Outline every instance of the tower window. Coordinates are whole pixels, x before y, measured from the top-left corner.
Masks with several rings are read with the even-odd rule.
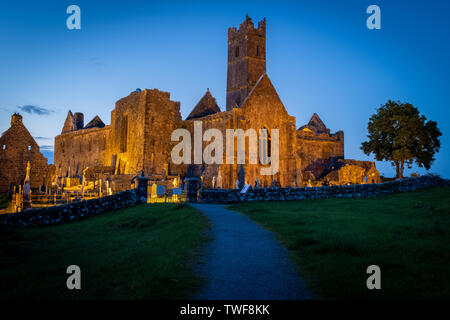
[[[6,144],[4,144],[2,148],[4,150],[6,150]]]
[[[28,146],[28,151],[31,151],[31,145]]]
[[[238,57],[239,57],[239,47],[236,47],[235,52],[235,56]]]
[[[257,46],[256,49],[256,56],[259,56],[259,46]]]

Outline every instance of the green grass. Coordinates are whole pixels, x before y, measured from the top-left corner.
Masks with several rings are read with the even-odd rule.
[[[174,204],[153,204],[138,206],[104,214],[74,223],[22,230],[0,230],[0,299],[16,298],[25,299],[175,299],[186,298],[202,285],[202,280],[193,273],[193,267],[199,257],[203,245],[208,239],[206,232],[209,227],[207,220],[196,210],[186,205]],[[78,265],[81,269],[81,290],[68,290],[66,286],[67,275],[66,268],[70,265]]]
[[[258,202],[231,206],[230,208],[244,213],[268,229],[273,231],[291,252],[293,261],[297,264],[300,273],[305,279],[309,287],[319,298],[332,299],[413,299],[450,298],[450,187],[445,187],[392,195],[371,199],[336,199],[281,202]],[[368,290],[366,286],[367,275],[366,268],[371,264],[379,265],[381,269],[381,290]]]

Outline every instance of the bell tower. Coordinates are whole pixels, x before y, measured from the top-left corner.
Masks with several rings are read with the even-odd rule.
[[[266,71],[266,22],[265,18],[258,23],[258,27],[256,29],[251,19],[247,15],[245,21],[241,24],[237,30],[235,27],[228,29],[228,57],[227,80],[226,111],[228,111],[234,108],[241,107],[245,99],[257,81]]]

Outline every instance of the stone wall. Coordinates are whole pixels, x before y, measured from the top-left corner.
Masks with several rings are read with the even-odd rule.
[[[30,162],[31,168],[31,189],[37,189],[44,185],[50,185],[54,171],[54,165],[48,165],[47,160],[40,151],[40,148],[26,127],[24,126],[21,115],[16,113],[11,116],[11,127],[1,135],[0,140],[0,192],[12,192],[12,187],[23,183],[26,175],[26,171],[27,163]]]
[[[253,189],[242,195],[239,190],[221,189],[216,189],[204,190],[200,192],[201,201],[205,203],[221,203],[225,204],[230,203],[256,201],[274,201],[297,200],[315,199],[338,198],[368,198],[386,194],[412,191],[428,187],[437,186],[450,186],[450,180],[430,175],[421,177],[405,179],[382,183],[374,184],[347,185],[299,188],[263,188]]]
[[[229,111],[236,107],[240,107],[258,80],[266,71],[266,26],[265,19],[259,22],[256,28],[251,19],[247,16],[245,20],[239,27],[239,29],[233,28],[228,28],[228,48],[226,110]]]
[[[65,132],[55,137],[55,149],[54,156],[57,174],[62,177],[82,177],[83,171],[86,167],[103,166],[111,166],[111,158],[108,152],[108,142],[111,129],[108,126],[103,128],[80,129],[75,131]]]
[[[147,89],[132,92],[127,96],[117,101],[114,109],[111,113],[111,124],[106,126],[97,116],[83,128],[81,119],[84,114],[69,111],[61,134],[55,137],[55,163],[57,175],[61,177],[81,177],[85,168],[102,168],[111,175],[133,176],[143,171],[147,176],[158,174],[169,174],[170,153],[174,144],[170,138],[174,129],[181,127],[180,103],[170,100],[170,94],[156,89],[151,90]]]
[[[110,196],[105,196],[100,198],[69,203],[64,205],[41,208],[31,209],[16,213],[4,214],[0,215],[0,228],[22,228],[33,227],[70,222],[79,220],[102,213],[107,211],[134,206],[141,203],[146,203],[147,199],[147,186],[148,178],[139,178],[137,188],[120,192]]]

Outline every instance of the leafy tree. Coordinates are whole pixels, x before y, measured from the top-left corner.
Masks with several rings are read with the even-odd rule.
[[[365,154],[369,155],[373,153],[376,159],[390,161],[396,166],[396,174],[397,178],[403,178],[404,165],[407,164],[409,168],[414,161],[420,167],[424,167],[428,170],[434,160],[434,154],[439,151],[440,145],[439,136],[443,135],[437,127],[437,123],[433,121],[427,121],[426,117],[420,114],[417,108],[408,103],[396,102],[390,100],[378,109],[376,114],[372,115],[368,124],[368,141],[362,143],[361,148]]]

